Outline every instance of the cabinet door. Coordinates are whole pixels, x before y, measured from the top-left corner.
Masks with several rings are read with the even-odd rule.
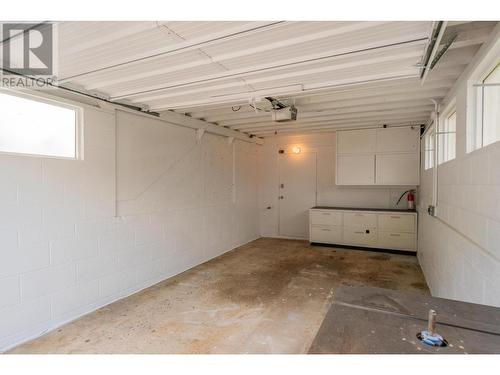
[[[378,246],[382,248],[388,249],[392,249],[407,250],[416,251],[415,244],[415,234],[409,233],[387,232],[379,232],[378,237]]]
[[[376,185],[419,185],[419,153],[415,153],[413,154],[398,154],[376,155]]]
[[[349,227],[343,227],[343,243],[354,246],[358,246],[377,247],[377,231],[374,229],[357,228]]]
[[[342,225],[342,212],[335,211],[331,210],[310,210],[310,221],[312,225],[323,225],[338,226]]]
[[[310,242],[325,243],[332,244],[338,244],[342,242],[342,233],[341,228],[343,227],[337,226],[311,226]]]
[[[374,153],[376,150],[376,129],[370,129],[368,130],[338,131],[337,134],[337,154],[365,154]]]
[[[377,143],[377,153],[400,152],[417,152],[419,149],[419,135],[420,131],[418,127],[410,128],[412,127],[404,127],[400,128],[395,128],[377,129],[376,137]]]
[[[392,213],[390,214],[378,214],[378,230],[383,231],[415,233],[415,222],[416,216],[412,214],[396,214]]]
[[[337,173],[336,171],[337,180],[336,181],[337,185],[371,185],[375,183],[374,169],[375,163],[375,155],[337,155]]]
[[[358,227],[368,229],[377,227],[377,215],[373,213],[355,212],[344,212],[344,226],[353,227]]]

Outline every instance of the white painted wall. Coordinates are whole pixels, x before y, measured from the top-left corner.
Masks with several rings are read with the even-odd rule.
[[[419,260],[430,288],[433,295],[446,298],[496,306],[500,306],[500,141],[470,153],[466,153],[467,83],[474,71],[491,49],[493,43],[486,43],[476,56],[476,60],[467,69],[443,102],[443,110],[455,97],[457,110],[457,136],[456,159],[438,166],[438,218],[433,218],[426,213],[427,206],[432,203],[432,170],[422,171],[421,176],[419,215]],[[500,32],[498,26],[491,40],[497,42]]]
[[[293,146],[299,146],[302,152],[317,152],[317,205],[341,206],[348,207],[393,208],[403,191],[416,187],[387,187],[371,186],[367,187],[341,186],[335,185],[335,149],[336,145],[335,132],[327,132],[304,135],[279,136],[268,138],[262,148],[259,171],[261,184],[259,203],[261,232],[262,236],[274,237],[279,235],[278,229],[279,219],[278,203],[279,189],[279,176],[278,149],[290,150]],[[407,201],[403,199],[399,206],[403,208]],[[271,209],[267,209],[270,205]]]
[[[0,351],[47,331],[75,318],[219,255],[259,236],[257,165],[259,146],[236,140],[229,146],[227,138],[206,134],[198,144],[194,130],[171,125],[150,117],[121,112],[106,111],[84,107],[84,159],[79,161],[0,154],[0,286]],[[115,204],[120,216],[115,218]]]

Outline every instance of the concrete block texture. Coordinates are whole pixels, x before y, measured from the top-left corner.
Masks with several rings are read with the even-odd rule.
[[[0,249],[0,352],[116,300],[188,269],[238,246],[259,237],[257,161],[260,146],[237,141],[229,145],[224,137],[205,134],[200,142],[196,141],[195,131],[166,123],[150,117],[119,111],[114,113],[85,107],[83,128],[84,138],[83,160],[73,160],[11,155],[0,155],[1,176]]]

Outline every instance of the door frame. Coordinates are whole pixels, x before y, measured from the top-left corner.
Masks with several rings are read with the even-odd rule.
[[[282,199],[278,199],[281,194],[281,185],[282,167],[281,156],[288,154],[294,154],[290,151],[291,147],[296,146],[296,144],[288,144],[286,145],[278,147],[278,183],[277,189],[278,209],[278,215],[277,238],[289,239],[304,240],[304,238],[300,237],[287,236],[281,235],[281,211]],[[317,205],[318,195],[318,152],[317,148],[308,148],[300,153],[314,154],[315,160],[315,199],[315,205]],[[279,152],[281,149],[284,152]]]

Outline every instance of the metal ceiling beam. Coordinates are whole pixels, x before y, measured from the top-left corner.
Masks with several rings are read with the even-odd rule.
[[[414,74],[414,69],[410,70],[398,71],[387,74],[376,74],[365,76],[359,76],[354,79],[340,79],[336,81],[329,82],[329,88],[312,88],[308,85],[302,85],[303,89],[283,94],[280,93],[276,95],[272,94],[273,88],[258,90],[260,92],[267,92],[264,96],[276,96],[279,98],[286,96],[299,98],[305,96],[318,95],[323,92],[357,85],[361,82],[364,83],[368,80],[380,82],[385,81],[391,81],[410,78],[416,79],[418,76]],[[199,99],[170,103],[163,101],[157,104],[150,103],[157,111],[181,109],[189,107],[209,106],[226,107],[230,105],[234,106],[248,104],[251,97],[255,97],[255,91],[249,91],[236,94],[231,94],[212,97],[208,99]]]
[[[319,118],[305,119],[300,121],[290,122],[290,126],[295,125],[302,125],[317,122],[331,122],[347,120],[361,121],[363,120],[376,118],[381,120],[403,115],[406,116],[410,116],[429,115],[431,111],[424,108],[420,110],[408,109],[377,111],[366,112],[362,114],[351,114],[325,118]],[[253,132],[259,129],[273,129],[277,126],[283,126],[285,123],[278,123],[270,121],[257,124],[238,125],[230,128],[244,131]]]
[[[165,121],[177,125],[187,127],[197,130],[202,130],[210,133],[233,138],[252,143],[263,144],[262,140],[244,132],[226,128],[200,120],[189,117],[178,113],[168,111],[160,114],[160,118]]]
[[[360,106],[369,105],[403,105],[411,105],[420,101],[428,101],[428,97],[444,97],[449,89],[442,89],[440,90],[433,90],[422,93],[412,93],[405,95],[384,95],[374,96],[370,98],[347,100],[331,101],[323,103],[308,105],[295,104],[299,111],[299,117],[301,113],[323,113],[327,111],[351,108],[355,108],[359,109]],[[226,121],[242,119],[252,120],[264,116],[267,112],[260,112],[256,114],[255,111],[245,111],[241,113],[239,112],[225,113],[217,115],[202,117],[204,120],[215,123],[222,121]],[[191,117],[197,118],[191,114]]]
[[[424,62],[424,70],[421,77],[421,85],[423,85],[430,70],[431,70],[430,63],[434,58],[439,48],[439,46],[445,32],[447,21],[439,21],[437,28],[437,35],[435,39],[431,42],[432,48],[429,54]]]
[[[343,115],[356,114],[360,115],[367,112],[369,113],[391,111],[404,111],[413,110],[432,109],[432,103],[427,99],[425,100],[417,101],[412,104],[405,106],[390,103],[386,104],[365,105],[360,107],[351,107],[340,109],[334,109],[326,111],[312,112],[299,112],[297,119],[297,121],[305,121],[322,118],[323,119],[336,118]],[[261,116],[257,118],[249,119],[242,119],[222,121],[218,122],[219,125],[234,128],[240,125],[257,125],[260,123],[267,123],[272,118],[268,112],[266,116]]]
[[[235,81],[218,85],[168,93],[169,94],[156,94],[149,96],[138,98],[133,102],[143,102],[147,103],[153,108],[158,110],[165,109],[175,109],[179,106],[185,106],[185,102],[165,104],[165,99],[173,97],[186,96],[196,94],[200,94],[212,91],[227,89],[249,85],[266,84],[270,88],[258,90],[273,92],[273,82],[278,81],[285,81],[291,79],[296,79],[292,82],[300,83],[299,77],[325,73],[351,68],[357,68],[381,63],[395,61],[385,56],[384,58],[370,59],[354,62],[315,68],[293,72],[279,74],[251,79],[245,79],[245,82]],[[209,99],[199,99],[197,103],[224,102],[234,102],[232,97],[234,94],[216,96]],[[355,85],[358,78],[340,79],[329,83],[329,87],[336,85]],[[303,84],[303,89],[287,95],[299,94],[305,91],[320,91],[326,89],[322,87],[317,88],[313,85]],[[416,68],[409,68],[407,70],[397,73],[400,78],[403,75],[408,78],[412,73],[416,77]],[[392,79],[399,78],[392,75],[395,73],[379,73],[371,75],[374,79],[377,77],[386,77],[383,79]],[[403,60],[410,60],[416,55],[413,53],[407,53],[402,55],[392,56],[396,58]],[[242,102],[248,102],[256,97],[252,91],[239,93],[246,95],[246,99],[239,100]],[[223,96],[228,96],[227,100],[223,101]]]
[[[256,54],[305,43],[309,43],[318,40],[358,31],[388,23],[386,22],[360,22],[355,24],[300,36],[261,45],[251,48],[247,48],[243,43],[242,50],[215,55],[210,55],[210,59],[205,59],[189,62],[171,67],[165,67],[144,71],[138,73],[121,75],[116,78],[104,78],[85,86],[87,90],[97,89],[131,81],[143,79],[150,77],[207,65],[218,62],[254,55]]]
[[[298,106],[309,106],[328,104],[339,101],[369,98],[378,98],[382,95],[402,94],[415,93],[423,93],[434,90],[447,90],[452,86],[455,81],[451,79],[437,80],[430,81],[425,87],[418,86],[419,78],[415,77],[411,79],[392,80],[376,82],[375,84],[365,85],[361,87],[349,87],[333,89],[328,91],[310,92],[306,92],[286,98],[278,96],[281,100],[288,101]],[[189,113],[192,117],[199,118],[204,118],[234,113],[229,104],[223,105],[214,105],[201,108],[192,107],[179,109],[184,113]],[[253,109],[243,103],[241,111],[255,113]]]
[[[361,121],[356,121],[333,123],[324,122],[322,123],[310,124],[306,126],[284,127],[278,127],[274,129],[256,130],[254,134],[259,137],[268,134],[273,134],[276,132],[281,133],[288,132],[301,131],[320,130],[329,131],[338,129],[353,128],[357,127],[374,126],[393,125],[400,124],[417,125],[425,122],[428,117],[422,116],[415,116],[411,117],[404,117],[380,120],[381,119],[373,119]]]
[[[134,55],[124,58],[118,59],[107,64],[64,77],[58,80],[60,84],[80,78],[87,75],[105,71],[112,69],[119,68],[132,64],[141,63],[145,61],[162,57],[170,54],[181,53],[192,50],[197,49],[237,37],[246,36],[250,33],[258,31],[284,23],[284,21],[268,22],[257,22],[253,21],[248,23],[227,29],[220,32],[210,34],[197,38],[174,44],[151,51],[138,53]]]
[[[380,42],[361,45],[354,49],[350,48],[335,49],[318,53],[262,64],[255,65],[216,73],[192,79],[171,82],[167,85],[161,84],[154,86],[142,91],[132,90],[115,93],[111,96],[115,99],[119,99],[123,97],[133,97],[152,92],[173,89],[214,82],[231,78],[239,78],[251,75],[275,71],[281,69],[299,66],[305,66],[316,63],[340,59],[352,55],[361,56],[379,51],[390,51],[396,49],[424,44],[425,39],[405,40],[397,39],[385,40]]]

